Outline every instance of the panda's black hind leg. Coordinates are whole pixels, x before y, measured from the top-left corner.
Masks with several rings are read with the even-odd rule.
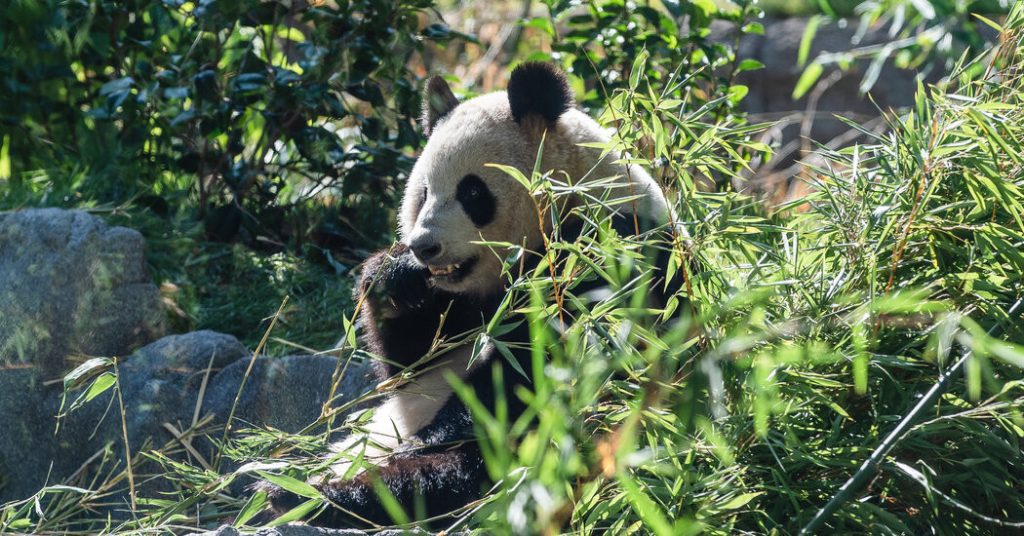
[[[307,521],[311,525],[333,528],[367,528],[392,525],[396,522],[384,507],[374,486],[375,481],[379,482],[396,500],[409,519],[420,519],[442,516],[458,509],[479,498],[487,481],[486,469],[478,447],[473,441],[447,448],[437,448],[393,457],[388,463],[361,474],[350,480],[338,480],[316,486],[330,505],[314,518]],[[260,483],[258,488],[267,491],[272,518],[282,515],[307,499],[268,483]],[[437,523],[441,529],[451,523],[443,520]]]

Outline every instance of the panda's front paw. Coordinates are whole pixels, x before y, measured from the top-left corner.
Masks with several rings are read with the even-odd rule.
[[[250,521],[249,525],[260,525],[271,522],[278,517],[294,509],[307,500],[274,484],[267,481],[259,481],[247,487],[248,491],[255,493],[262,492],[266,494],[266,508]]]
[[[429,283],[429,271],[415,259],[411,251],[404,244],[397,244],[390,249],[381,251],[371,256],[364,262],[358,291],[370,301],[379,315],[384,318],[394,318],[427,306],[432,301],[433,293]]]

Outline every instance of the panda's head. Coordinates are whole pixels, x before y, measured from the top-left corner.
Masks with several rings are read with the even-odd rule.
[[[663,211],[661,192],[642,169],[628,174],[613,156],[602,160],[600,150],[583,148],[580,143],[607,141],[607,135],[592,119],[575,109],[566,76],[550,65],[530,62],[512,71],[507,91],[480,96],[460,104],[444,81],[436,77],[429,81],[424,100],[423,127],[429,138],[409,178],[400,213],[400,238],[430,270],[432,283],[439,289],[462,294],[489,295],[502,291],[501,265],[506,253],[479,242],[500,242],[521,245],[530,251],[540,251],[544,240],[536,205],[525,187],[501,170],[487,164],[511,166],[530,176],[543,138],[543,171],[556,170],[576,179],[591,174],[601,179],[616,175],[637,175],[631,178],[647,195],[657,197],[655,211]]]

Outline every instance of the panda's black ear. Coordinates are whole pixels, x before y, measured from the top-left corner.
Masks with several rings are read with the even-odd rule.
[[[511,74],[507,90],[512,116],[516,122],[530,114],[539,114],[550,122],[554,122],[573,106],[573,97],[565,74],[551,64],[535,62],[527,62],[515,68]]]
[[[438,122],[454,109],[459,103],[457,99],[445,81],[440,76],[433,76],[427,83],[423,99],[423,107],[421,119],[421,125],[426,135],[429,136]]]

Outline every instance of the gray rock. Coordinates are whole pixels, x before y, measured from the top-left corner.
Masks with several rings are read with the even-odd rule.
[[[837,115],[874,129],[885,127],[878,119],[882,111],[897,110],[913,105],[916,90],[915,71],[896,68],[891,60],[887,61],[868,94],[861,94],[860,86],[870,64],[869,60],[856,60],[848,71],[843,72],[833,65],[826,66],[819,80],[822,89],[819,93],[814,89],[797,101],[791,96],[804,69],[797,61],[808,18],[763,18],[764,35],[741,34],[737,58],[758,60],[765,65],[763,69],[741,73],[736,81],[749,87],[749,92],[741,105],[751,122],[776,122],[763,139],[775,148],[776,154],[768,165],[757,168],[757,176],[747,183],[737,181],[732,185],[739,190],[750,188],[774,194],[784,193],[779,187],[788,183],[798,170],[794,165],[797,160],[808,158],[804,151],[814,151],[817,147],[811,140],[840,148],[864,141],[864,137],[857,137],[850,126],[838,119]],[[823,52],[845,52],[855,48],[893,41],[888,35],[888,26],[880,25],[859,34],[859,20],[849,20],[841,22],[824,22],[817,29],[807,58],[809,63]],[[711,40],[732,45],[738,30],[734,23],[718,21],[712,25]],[[926,85],[938,81],[948,67],[940,64],[924,73]],[[995,39],[995,32],[982,28],[983,35],[990,41]],[[794,183],[798,190],[790,194],[798,194],[800,183]]]
[[[0,370],[0,429],[6,432],[0,435],[0,502],[29,496],[45,484],[48,473],[50,484],[64,483],[70,475],[81,475],[69,483],[83,484],[102,464],[123,464],[123,435],[118,407],[112,389],[62,418],[57,434],[55,416],[61,411],[61,385],[42,386],[30,367]],[[133,453],[178,441],[166,427],[167,423],[182,433],[192,425],[194,416],[212,416],[208,429],[217,440],[233,404],[252,354],[233,337],[208,330],[162,338],[125,359],[119,370],[129,444]],[[299,431],[317,419],[328,394],[337,358],[326,356],[259,357],[254,363],[235,411],[232,430],[253,426],[270,426],[291,432]],[[365,365],[353,362],[339,386],[339,405],[371,388]],[[210,438],[200,437],[191,440],[191,446],[208,461],[214,447]],[[159,473],[160,469],[153,464],[136,465],[136,474]],[[145,489],[148,494],[162,490],[167,483],[155,478]],[[197,414],[201,386],[208,374],[207,387]]]
[[[23,498],[38,489],[43,482],[50,462],[54,458],[55,451],[53,437],[55,424],[47,397],[54,389],[44,389],[34,369],[26,368],[16,369],[0,369],[0,455],[0,503],[10,499]]]
[[[199,391],[209,368],[209,383],[223,369],[232,363],[249,356],[250,352],[233,336],[211,331],[199,331],[182,335],[168,336],[141,349],[126,360],[121,370],[121,379],[130,439],[136,444],[146,437],[158,437],[171,438],[162,427],[163,422],[173,423],[180,431],[190,426],[198,401]]]
[[[78,472],[86,476],[104,461],[103,451],[113,444],[111,461],[123,462],[123,433],[113,388],[60,419],[55,418],[77,397],[75,392],[62,404],[62,384],[43,385],[35,370],[26,368],[0,371],[0,428],[6,431],[0,435],[0,501],[23,498],[33,493],[46,483],[57,484]],[[199,388],[209,363],[213,372],[249,353],[234,337],[209,331],[202,331],[183,335],[167,337],[145,347],[125,359],[119,369],[127,432],[133,452],[137,452],[150,439],[159,446],[173,439],[163,423],[172,423],[177,429],[186,429],[190,423]],[[91,467],[82,465],[92,458]]]
[[[746,35],[741,39],[738,57],[759,60],[765,65],[764,69],[741,74],[739,81],[750,88],[744,103],[744,110],[763,119],[769,113],[772,119],[783,119],[788,112],[807,111],[808,95],[796,101],[791,95],[804,69],[797,64],[800,44],[808,21],[804,18],[764,19],[764,35]],[[810,137],[825,142],[850,129],[831,114],[838,113],[856,120],[877,117],[880,109],[898,108],[912,104],[916,85],[913,71],[896,69],[889,62],[870,91],[871,98],[860,93],[859,86],[869,62],[863,61],[854,64],[848,72],[836,75],[839,79],[820,95]],[[857,41],[858,22],[854,20],[841,25],[836,23],[823,23],[816,32],[808,57],[809,62],[823,52],[844,52],[856,47],[891,41],[884,27],[870,29]],[[787,125],[788,141],[799,136],[799,122]],[[836,69],[831,67],[822,75],[821,80],[829,78]],[[719,31],[725,31],[726,25],[716,26]]]
[[[234,429],[243,423],[269,426],[291,433],[301,431],[319,416],[330,392],[331,381],[338,363],[337,357],[325,355],[297,355],[276,358],[260,357],[255,362],[240,397],[235,413]],[[213,379],[205,397],[204,406],[208,411],[221,415],[229,413],[248,365],[248,358],[229,365]],[[351,400],[371,389],[372,381],[368,374],[368,364],[354,361],[345,372],[336,391],[342,400]]]
[[[0,364],[34,364],[46,378],[60,377],[66,371],[65,360],[70,355],[124,355],[164,333],[164,315],[158,290],[146,274],[143,237],[137,232],[123,227],[110,227],[98,218],[81,211],[50,208],[0,213]]]

